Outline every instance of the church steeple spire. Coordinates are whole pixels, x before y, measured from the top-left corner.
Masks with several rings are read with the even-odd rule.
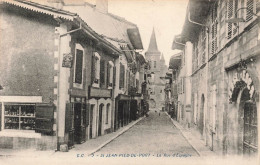
[[[154,27],[152,33],[150,40],[149,46],[147,52],[160,52],[158,49],[156,38],[155,33]]]

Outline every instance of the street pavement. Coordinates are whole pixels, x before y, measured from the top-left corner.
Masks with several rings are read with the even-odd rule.
[[[142,156],[155,157],[160,157],[160,156],[164,157],[168,155],[169,157],[176,156],[188,157],[199,156],[197,152],[192,147],[182,135],[180,131],[173,125],[169,117],[165,113],[157,111],[158,112],[152,111],[149,115],[120,136],[99,150],[95,155],[99,155],[103,154],[106,156],[117,156],[120,154],[128,154],[139,157],[142,153]]]

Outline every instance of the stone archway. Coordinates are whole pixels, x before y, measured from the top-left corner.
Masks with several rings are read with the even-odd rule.
[[[246,70],[242,70],[242,71],[235,73],[233,77],[233,80],[229,96],[229,100],[232,105],[233,111],[233,115],[237,114],[236,120],[233,125],[234,130],[236,130],[237,135],[230,139],[232,144],[231,148],[236,149],[235,153],[247,155],[255,155],[258,151],[258,123],[257,110],[258,96],[258,92],[255,88],[254,83],[250,75]],[[237,126],[234,124],[237,123]]]

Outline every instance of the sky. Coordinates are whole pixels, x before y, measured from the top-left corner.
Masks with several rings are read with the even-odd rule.
[[[189,0],[108,0],[108,10],[109,12],[124,18],[129,21],[134,23],[138,26],[142,40],[144,49],[145,50],[141,53],[144,54],[148,47],[153,27],[155,28],[156,37],[157,39],[158,49],[164,54],[166,65],[169,65],[169,60],[171,56],[178,52],[177,50],[171,50],[171,48],[174,36],[181,33],[185,18],[187,5]],[[96,0],[89,0],[90,3],[94,4]]]

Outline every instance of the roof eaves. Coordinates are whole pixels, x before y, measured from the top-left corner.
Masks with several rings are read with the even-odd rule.
[[[72,13],[64,10],[60,10],[55,8],[43,5],[33,2],[29,1],[13,0],[0,0],[1,2],[12,5],[19,7],[36,12],[45,14],[54,16],[55,17],[59,17],[65,19],[70,20],[72,21],[77,14],[76,13]]]

